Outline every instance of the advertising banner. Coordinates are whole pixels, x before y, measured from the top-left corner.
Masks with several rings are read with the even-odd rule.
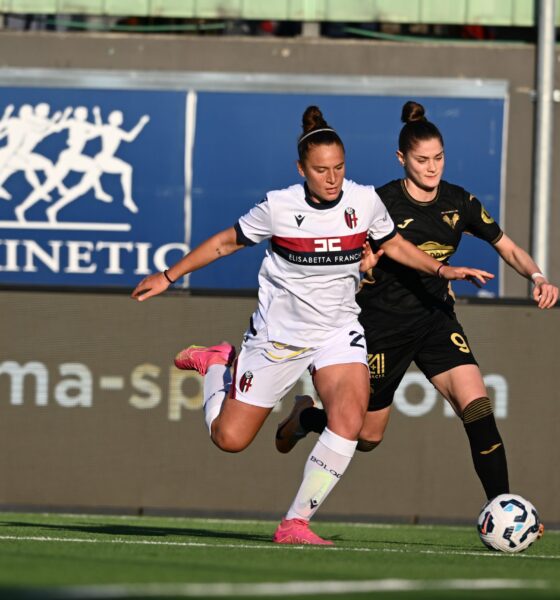
[[[143,74],[93,73],[43,70],[39,73],[0,73],[0,284],[104,288],[131,288],[144,275],[163,269],[213,233],[230,226],[271,190],[285,187],[301,180],[296,170],[296,142],[301,129],[301,117],[307,105],[317,104],[346,144],[348,179],[377,187],[403,174],[395,158],[402,103],[411,98],[421,101],[445,138],[446,179],[462,186],[478,197],[496,221],[501,218],[503,147],[507,86],[502,82],[472,82],[461,80],[338,77],[246,76],[239,74]],[[264,251],[263,244],[212,265],[178,284],[198,290],[255,290],[258,268]],[[498,274],[498,255],[485,243],[468,239],[455,257],[455,264],[469,264]],[[499,275],[484,289],[484,294],[499,295]],[[458,283],[457,294],[475,294],[475,287]]]
[[[184,228],[184,198],[185,96],[178,92],[111,90],[12,88],[3,91],[4,102],[0,130],[4,143],[0,150],[0,224],[2,235],[0,250],[1,283],[62,286],[131,286],[134,280],[179,258],[186,250]]]
[[[211,443],[203,416],[203,379],[197,372],[175,369],[172,357],[188,344],[212,344],[225,338],[238,347],[256,299],[169,294],[140,304],[121,294],[3,291],[0,348],[0,506],[138,512],[174,510],[205,515],[264,514],[279,518],[287,509],[299,485],[304,462],[318,439],[311,433],[288,454],[277,453],[274,442],[276,428],[292,407],[294,393],[315,394],[309,377],[302,379],[269,416],[253,443],[240,454],[224,453]],[[357,452],[348,471],[321,511],[321,516],[358,519],[451,520],[473,523],[486,497],[473,468],[469,443],[461,420],[420,372],[411,368],[396,393],[385,440],[372,452]],[[560,310],[541,311],[532,306],[503,306],[485,302],[457,307],[479,364],[507,452],[511,489],[533,501],[547,527],[560,523],[560,473],[555,450],[559,435],[556,340],[560,334]]]

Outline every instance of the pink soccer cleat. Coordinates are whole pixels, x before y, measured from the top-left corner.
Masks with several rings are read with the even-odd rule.
[[[277,529],[273,537],[273,542],[280,544],[303,545],[334,545],[332,541],[323,539],[310,530],[308,521],[301,519],[283,519]]]
[[[232,364],[236,354],[235,347],[227,342],[222,342],[221,344],[208,347],[192,345],[178,353],[174,359],[174,363],[177,368],[185,370],[196,370],[200,375],[205,375],[209,367],[215,364],[219,364],[228,366]]]

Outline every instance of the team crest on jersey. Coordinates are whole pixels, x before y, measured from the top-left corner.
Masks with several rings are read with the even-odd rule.
[[[252,386],[253,380],[253,373],[250,371],[246,371],[241,378],[240,383],[240,388],[243,393],[247,393]]]
[[[455,227],[459,221],[460,217],[457,211],[449,211],[446,213],[442,213],[442,218],[445,223],[451,227],[451,229],[455,229]]]
[[[357,226],[358,220],[355,211],[352,207],[349,207],[345,209],[345,211],[344,218],[347,226],[351,229],[355,228]]]

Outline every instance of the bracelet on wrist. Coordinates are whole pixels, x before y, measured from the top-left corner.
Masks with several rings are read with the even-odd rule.
[[[546,278],[544,274],[540,272],[532,273],[530,277],[534,284],[535,283],[537,278],[542,278],[546,280]]]
[[[436,277],[441,278],[440,272],[443,267],[447,265],[441,264],[438,268],[436,272]]]
[[[162,272],[167,281],[171,284],[174,284],[175,282],[175,280],[173,280],[169,277],[168,272],[168,270],[167,269]]]

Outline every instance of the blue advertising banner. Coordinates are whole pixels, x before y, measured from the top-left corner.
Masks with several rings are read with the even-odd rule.
[[[402,106],[407,99],[400,96],[378,97],[313,94],[268,94],[202,93],[198,95],[197,137],[194,167],[192,244],[196,245],[217,230],[232,225],[242,213],[264,197],[267,190],[279,188],[301,181],[296,169],[296,146],[303,111],[310,103],[320,106],[329,123],[337,129],[346,147],[347,177],[361,183],[379,186],[402,175],[402,169],[396,159],[397,140],[402,124],[399,119]],[[444,136],[446,156],[445,179],[462,186],[479,198],[489,212],[499,223],[504,102],[493,99],[418,97]],[[227,267],[221,261],[191,275],[191,287],[210,288],[254,288],[255,274],[264,249],[244,250],[226,259]],[[498,254],[487,244],[475,239],[465,238],[453,259],[453,263],[483,268],[498,275]],[[468,283],[456,282],[454,288],[458,294],[476,294],[477,288]],[[483,289],[486,294],[498,294],[499,276]]]
[[[4,88],[0,135],[5,143],[0,149],[0,225],[2,236],[0,247],[0,278],[3,283],[76,286],[131,286],[138,277],[179,258],[185,252],[184,201],[185,93],[175,92],[66,89]]]
[[[401,106],[409,97],[421,101],[445,138],[447,180],[463,186],[478,197],[496,220],[500,219],[506,86],[493,84],[481,89],[437,80],[403,88],[388,80],[368,82],[307,77],[305,83],[279,75],[264,81],[244,80],[223,74],[219,81],[142,78],[141,82],[115,78],[112,86],[84,76],[78,86],[51,81],[47,71],[38,85],[15,84],[0,73],[0,274],[0,284],[131,289],[144,275],[165,268],[213,233],[230,226],[270,191],[301,181],[296,169],[296,144],[303,112],[309,104],[317,104],[345,142],[347,154],[347,177],[361,183],[378,186],[402,174],[395,157]],[[178,283],[184,287],[208,290],[251,290],[257,287],[257,271],[265,248],[261,245],[222,259]],[[486,243],[466,239],[453,261],[498,272],[498,256]],[[476,289],[460,283],[455,287],[458,294],[476,294]],[[483,292],[498,295],[500,280],[498,276]]]

